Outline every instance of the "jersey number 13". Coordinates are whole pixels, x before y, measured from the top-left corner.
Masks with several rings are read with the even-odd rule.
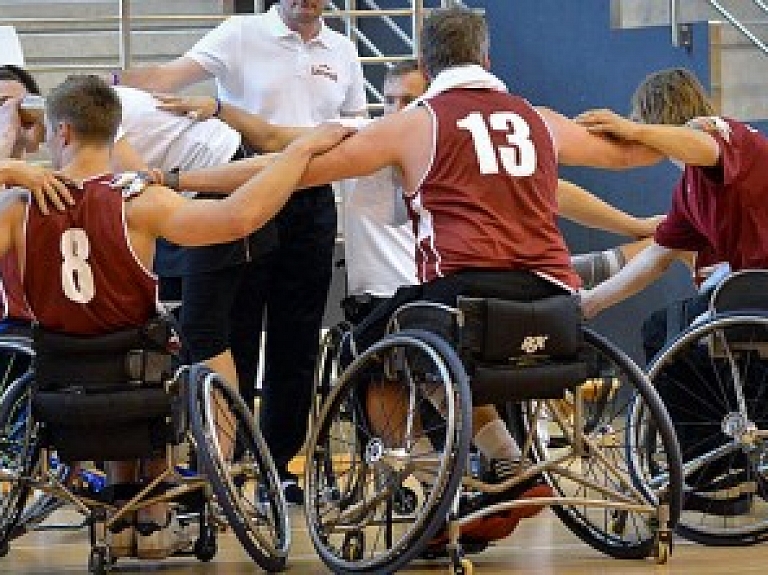
[[[487,122],[480,112],[472,112],[465,117],[457,121],[457,127],[468,130],[471,134],[481,173],[487,175],[500,173],[499,159],[504,170],[510,175],[516,177],[523,177],[532,175],[536,169],[536,152],[533,142],[530,138],[530,128],[527,122],[519,115],[511,112],[497,112],[490,115]],[[491,131],[504,132],[508,146],[495,146],[491,137]]]

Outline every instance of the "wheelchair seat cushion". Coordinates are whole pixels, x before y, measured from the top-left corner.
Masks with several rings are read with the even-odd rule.
[[[173,441],[172,429],[167,422],[174,410],[174,397],[169,395],[161,387],[109,393],[35,392],[32,399],[32,412],[36,420],[42,422],[41,446],[55,448],[63,461],[91,460],[120,460],[147,457],[159,451],[169,442]]]
[[[165,416],[170,412],[170,396],[161,388],[155,388],[109,393],[89,394],[57,392],[36,392],[33,397],[33,413],[38,421],[56,425],[65,425],[71,427],[87,427],[106,425],[118,426]]]

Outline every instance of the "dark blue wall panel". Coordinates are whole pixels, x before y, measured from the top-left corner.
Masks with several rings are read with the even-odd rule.
[[[528,98],[532,103],[550,107],[570,116],[593,107],[609,107],[621,113],[628,111],[630,97],[639,81],[653,70],[673,66],[684,66],[694,71],[706,86],[709,81],[707,28],[705,24],[694,25],[692,51],[671,47],[669,28],[664,27],[629,30],[611,30],[608,0],[576,2],[557,0],[527,0],[508,2],[490,0],[471,2],[473,6],[485,8],[491,30],[491,57],[493,70],[516,92]],[[658,166],[621,172],[609,172],[600,170],[564,168],[560,175],[585,187],[616,206],[638,215],[649,215],[666,212],[673,186],[680,172],[667,162]],[[691,290],[689,274],[680,266],[641,294],[604,313],[594,323],[599,330],[615,340],[637,359],[641,360],[639,330],[642,318],[669,301],[685,297]],[[563,229],[573,253],[578,253],[617,244],[622,238],[564,222]]]

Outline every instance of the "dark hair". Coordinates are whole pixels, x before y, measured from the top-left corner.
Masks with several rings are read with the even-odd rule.
[[[398,78],[410,73],[415,72],[420,70],[419,63],[417,59],[409,59],[405,60],[397,61],[387,68],[387,71],[384,80],[384,82],[393,78]]]
[[[27,70],[15,65],[8,64],[0,66],[0,81],[15,81],[23,85],[26,91],[31,94],[40,95],[40,89],[37,83],[31,74]]]
[[[632,98],[630,117],[637,121],[650,124],[659,124],[682,125],[695,117],[715,115],[715,110],[706,92],[694,74],[685,68],[670,68],[653,73],[646,77],[637,88]]]
[[[71,124],[78,136],[85,141],[96,143],[112,143],[122,119],[121,103],[117,94],[103,79],[93,75],[72,75],[51,91],[46,101],[46,120],[51,126],[63,121]]]
[[[421,36],[421,53],[422,65],[430,78],[434,78],[445,69],[456,66],[472,64],[484,65],[489,49],[489,34],[485,17],[466,8],[434,9],[424,21]]]

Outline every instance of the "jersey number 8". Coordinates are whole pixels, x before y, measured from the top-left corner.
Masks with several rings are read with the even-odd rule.
[[[62,273],[62,288],[67,298],[77,303],[84,304],[89,302],[93,299],[95,292],[93,273],[88,261],[90,253],[90,243],[84,229],[78,228],[70,228],[63,233],[61,237]]]

